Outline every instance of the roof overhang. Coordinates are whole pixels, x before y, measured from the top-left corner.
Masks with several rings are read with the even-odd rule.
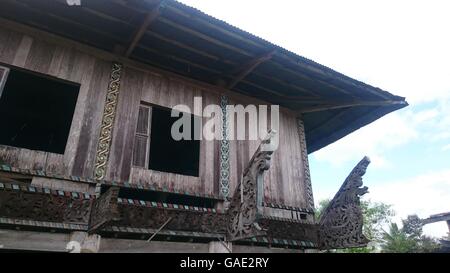
[[[184,76],[291,109],[304,117],[305,129],[309,154],[370,123],[388,113],[407,106],[405,99],[346,76],[203,13],[196,9],[173,0],[97,0],[81,1],[82,6],[69,6],[65,0],[42,1],[26,0],[1,0],[0,5],[0,17],[68,38],[140,62]]]

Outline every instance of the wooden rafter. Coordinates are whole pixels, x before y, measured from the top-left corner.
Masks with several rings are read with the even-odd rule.
[[[407,103],[404,101],[397,101],[387,100],[385,101],[357,101],[351,102],[331,103],[323,103],[320,105],[302,108],[302,109],[298,111],[299,114],[315,112],[323,111],[328,110],[344,108],[348,107],[367,106],[381,106],[396,105],[400,104],[403,105]]]
[[[236,68],[227,75],[229,75],[233,76],[232,77],[231,81],[229,81],[226,87],[229,89],[231,89],[242,80],[249,74],[259,65],[264,62],[268,60],[272,57],[275,52],[275,50],[271,50],[271,51],[263,54],[255,58]]]
[[[319,67],[308,62],[299,61],[289,54],[281,50],[276,55],[276,59],[269,60],[270,64],[276,65],[276,68],[293,76],[299,77],[305,80],[311,80],[317,71],[321,72],[321,78],[314,80],[318,83],[330,90],[336,91],[348,96],[352,96],[351,87],[362,89],[383,99],[391,99],[390,95],[379,91],[356,82],[349,78],[344,76],[336,77],[335,73],[328,69]],[[111,0],[116,5],[121,5],[128,10],[132,10],[141,14],[147,13],[146,19],[140,27],[135,32],[133,38],[129,44],[117,47],[113,52],[130,56],[145,32],[145,28],[142,28],[146,20],[151,19],[150,15],[152,10],[157,10],[161,0]],[[219,33],[237,40],[243,44],[252,46],[260,50],[267,49],[267,44],[254,38],[250,38],[243,33],[232,31],[202,17],[190,18],[194,20],[196,25],[205,26],[213,29]],[[220,39],[215,38],[198,31],[189,28],[179,23],[164,18],[160,18],[161,22],[165,22],[171,26],[216,45],[247,57],[253,56],[253,53],[240,47],[233,46]],[[133,26],[129,21],[119,18],[86,5],[83,10],[106,20],[120,22],[129,27]],[[176,4],[170,3],[166,8],[175,13],[184,20],[189,19],[190,15],[188,11],[179,8]],[[97,29],[89,28],[89,32],[93,31],[101,37],[113,40],[112,43],[122,43],[117,38],[107,33],[100,33]],[[87,27],[79,22],[73,22],[72,19],[71,23],[77,24],[78,27],[87,29]],[[57,2],[65,4],[65,0],[54,0]],[[68,20],[60,17],[57,20]],[[149,11],[147,7],[155,7]],[[51,14],[52,18],[57,14]],[[157,17],[150,22],[150,25]],[[186,48],[190,45],[184,45]],[[190,49],[196,50],[194,47]],[[341,83],[346,85],[337,84]],[[143,29],[144,33],[141,33]]]
[[[161,22],[171,26],[179,30],[199,38],[223,48],[225,48],[232,51],[248,57],[252,57],[251,53],[246,50],[241,49],[212,37],[204,34],[197,31],[174,22],[164,18],[161,18]],[[289,68],[275,61],[271,61],[271,64],[275,65],[279,69],[291,74],[298,76],[306,80],[311,80],[311,77],[305,74],[295,70],[296,69]],[[315,81],[324,85],[329,88],[345,95],[352,96],[351,92],[339,87],[324,80],[314,79]],[[285,54],[279,54],[278,55],[282,56]],[[308,70],[312,70],[308,68]]]
[[[119,39],[113,35],[88,26],[79,21],[69,18],[68,18],[56,13],[49,13],[44,11],[40,8],[35,8],[40,6],[42,4],[37,1],[29,1],[26,6],[18,1],[4,0],[0,2],[3,4],[3,2],[8,5],[10,5],[10,8],[23,10],[32,15],[44,18],[50,18],[58,21],[57,24],[67,24],[77,28],[78,30],[95,35],[98,39],[102,40],[106,40],[109,42],[119,42]],[[25,20],[29,24],[33,22]]]
[[[139,44],[138,48],[146,51],[160,54],[160,55],[177,61],[189,66],[198,68],[211,73],[220,75],[219,71],[210,67],[195,63],[184,58],[169,54],[163,54],[153,49]],[[276,91],[257,84],[256,83],[247,81],[243,79],[239,82],[241,82],[265,91],[276,96],[290,101],[293,99],[304,101],[308,101],[312,99],[316,99],[317,101],[317,96],[313,97],[307,96],[294,96],[292,97],[283,95],[283,94]],[[227,88],[227,84],[223,79],[222,81],[218,81],[217,85],[222,87]],[[257,75],[261,77],[266,77],[263,75]],[[170,69],[170,67],[166,67],[166,69]],[[146,32],[149,33],[151,36],[151,32]],[[161,66],[161,64],[158,65]],[[135,57],[138,58],[140,57]],[[233,70],[234,71],[237,69]],[[304,90],[299,90],[302,91]]]
[[[260,89],[276,96],[277,96],[276,99],[280,101],[286,100],[287,101],[291,101],[292,99],[301,100],[308,100],[317,99],[317,96],[306,96],[302,95],[294,96],[287,96],[275,90],[265,87],[260,84],[243,79],[240,82],[255,88]],[[236,88],[233,90],[237,90]]]
[[[159,1],[147,14],[141,25],[139,27],[135,32],[125,52],[125,57],[129,57],[143,36],[150,25],[158,18],[161,13],[161,5],[163,1]]]
[[[139,45],[138,48],[155,54],[159,54],[160,56],[180,62],[188,66],[192,67],[196,67],[208,72],[218,74],[222,73],[218,70],[198,63],[195,63],[184,58],[182,58],[172,54],[168,54],[162,53],[159,51],[150,47],[145,46],[143,45]]]
[[[148,30],[145,34],[153,37],[157,39],[171,44],[176,46],[207,58],[209,58],[213,61],[220,61],[228,65],[233,66],[237,66],[238,64],[230,60],[224,59],[206,52],[194,48],[181,42],[168,38],[160,34]],[[275,82],[285,87],[295,89],[302,93],[306,93],[312,96],[319,97],[311,91],[300,86],[288,83],[288,82],[281,80],[277,78],[268,76],[255,71],[252,72],[255,76],[263,78],[267,80]],[[254,82],[251,83],[246,81],[241,81],[255,86]],[[226,87],[226,82],[220,86]],[[283,96],[285,98],[289,97]],[[270,92],[274,92],[273,90]],[[280,95],[279,93],[276,94]],[[295,97],[298,98],[298,96]]]
[[[260,48],[264,48],[265,46],[259,43],[246,38],[233,32],[228,31],[200,18],[195,18],[196,22],[206,25],[225,35],[227,35],[239,40],[244,43],[259,47]],[[300,67],[307,70],[312,72],[318,69],[313,67],[312,66],[302,62],[295,61],[290,58],[285,54],[279,54],[277,55],[289,64],[295,67]],[[328,82],[320,80],[320,83],[341,93],[349,95],[348,91]],[[366,88],[367,91],[375,95],[384,99],[388,99],[389,97],[380,92],[377,92],[369,88]],[[249,56],[250,53],[241,49],[231,48],[227,44],[226,48],[247,56]],[[186,17],[189,16],[185,12],[175,8],[171,7],[171,11],[176,12],[178,15]],[[224,44],[215,39],[209,38],[208,41],[213,43],[219,46],[224,46]],[[356,85],[344,76],[339,80],[351,85]],[[205,38],[200,36],[198,32],[194,31],[190,33],[198,37]],[[286,69],[298,74],[295,70],[289,69],[283,65],[276,63]],[[175,27],[179,27],[178,25],[172,25]],[[306,74],[301,76],[306,77]]]

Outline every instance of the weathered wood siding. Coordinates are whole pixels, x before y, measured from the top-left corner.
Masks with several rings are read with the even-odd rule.
[[[77,105],[64,155],[35,151],[0,145],[0,160],[15,167],[44,170],[49,172],[87,177],[92,176],[95,157],[95,151],[99,132],[99,128],[111,66],[111,63],[78,51],[74,48],[54,44],[6,29],[0,27],[0,63],[8,64],[80,84],[80,88]]]
[[[172,108],[179,104],[188,105],[194,112],[194,96],[202,97],[203,108],[209,104],[219,104],[219,95],[198,87],[186,84],[177,80],[150,72],[142,72],[125,66],[123,74],[111,149],[107,179],[114,180],[128,180],[145,184],[155,184],[159,186],[165,186],[172,189],[182,189],[205,194],[218,194],[219,164],[219,141],[201,141],[200,148],[199,177],[161,172],[132,166],[132,155],[140,103]],[[154,130],[158,128],[150,128]]]
[[[80,51],[74,46],[50,42],[45,38],[33,37],[0,27],[0,62],[20,67],[80,84],[80,90],[69,137],[64,155],[60,155],[5,146],[0,146],[0,160],[15,167],[44,170],[61,174],[89,177],[93,175],[100,126],[112,62],[84,51]],[[107,179],[146,183],[205,194],[219,194],[219,165],[220,141],[201,141],[199,171],[199,177],[195,177],[148,170],[132,166],[133,150],[139,107],[141,103],[166,107],[172,107],[178,104],[185,104],[193,109],[195,96],[202,97],[203,107],[209,104],[220,104],[219,93],[196,84],[151,71],[133,68],[125,63],[123,71],[107,171]],[[280,145],[273,158],[271,167],[265,178],[265,198],[267,202],[279,203],[297,207],[306,207],[300,138],[295,117],[291,112],[282,110],[280,114],[280,126],[279,131]],[[231,182],[230,192],[233,192],[243,170],[258,146],[259,141],[230,141]],[[230,100],[231,104],[245,104],[251,102],[241,95]]]

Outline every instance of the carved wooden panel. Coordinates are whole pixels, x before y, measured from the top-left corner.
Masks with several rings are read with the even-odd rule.
[[[112,69],[106,99],[101,126],[99,141],[97,150],[95,167],[94,174],[94,178],[98,180],[104,179],[106,174],[106,168],[109,155],[113,128],[117,105],[118,96],[119,92],[121,75],[122,71],[122,64],[114,63]]]
[[[41,193],[33,193],[15,190],[0,190],[0,216],[3,217],[19,219],[25,219],[39,221],[70,223],[80,223],[87,224],[89,220],[89,214],[92,200],[86,199],[75,199],[65,196]]]
[[[323,213],[319,225],[319,232],[320,248],[325,249],[340,248],[359,247],[367,245],[368,239],[362,234],[363,222],[363,217],[360,205],[360,197],[367,192],[367,187],[361,187],[363,184],[362,177],[365,173],[370,162],[369,158],[364,157],[355,167],[348,176],[339,190]]]
[[[273,219],[265,217],[258,222],[261,228],[266,231],[266,237],[276,238],[289,239],[305,241],[318,242],[318,229],[316,224],[307,223],[303,222],[285,219]]]
[[[119,213],[118,209],[117,200],[119,192],[119,187],[111,187],[107,192],[103,194],[97,199],[94,202],[91,210],[89,224],[89,233],[99,229],[107,224],[112,221],[119,220]]]
[[[171,216],[172,220],[163,228],[166,230],[173,230],[216,233],[225,233],[226,229],[226,215],[221,213],[213,213],[198,211],[190,211],[178,209],[170,209],[128,205],[119,205],[120,219],[119,221],[115,222],[115,225],[136,228],[150,228],[159,229]]]
[[[267,139],[263,141],[250,161],[246,169],[244,170],[242,180],[237,186],[234,194],[232,198],[228,212],[228,216],[227,239],[231,241],[241,239],[257,236],[266,234],[258,227],[257,219],[261,216],[262,212],[261,210],[263,203],[262,197],[263,195],[263,175],[265,171],[269,169],[271,156],[274,150],[270,148],[271,139],[276,132],[272,132]]]

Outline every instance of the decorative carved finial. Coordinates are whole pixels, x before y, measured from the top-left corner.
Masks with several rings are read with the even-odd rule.
[[[276,131],[270,131],[265,139],[263,140],[244,171],[241,181],[237,186],[234,194],[232,198],[228,212],[228,216],[227,239],[230,241],[247,238],[255,236],[264,235],[265,231],[260,228],[257,223],[258,218],[261,214],[260,210],[263,200],[263,175],[265,171],[269,169],[271,157],[274,151],[272,143],[276,135]]]
[[[341,187],[330,203],[324,211],[319,222],[319,248],[324,249],[359,247],[366,246],[369,241],[362,233],[363,221],[362,211],[360,205],[360,197],[368,192],[368,187],[362,187],[363,184],[362,177],[365,173],[370,161],[368,157],[364,157],[354,168],[346,179]]]

